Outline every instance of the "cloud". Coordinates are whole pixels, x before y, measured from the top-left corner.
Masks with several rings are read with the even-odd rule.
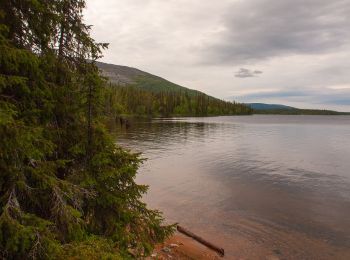
[[[280,90],[266,91],[262,90],[260,91],[254,92],[242,95],[242,97],[251,99],[255,99],[272,98],[292,98],[299,97],[297,98],[303,97],[310,96],[311,93],[307,91],[303,90]]]
[[[103,0],[88,0],[85,15],[86,22],[93,25],[92,35],[98,42],[110,42],[109,48],[105,53],[104,62],[131,66],[163,77],[175,83],[204,92],[219,98],[226,98],[235,95],[240,98],[246,95],[256,93],[256,101],[282,103],[304,107],[313,106],[350,111],[350,93],[346,90],[350,83],[350,14],[350,0],[226,0],[214,1],[192,0]],[[277,90],[273,94],[270,90]],[[241,68],[249,71],[240,71]]]
[[[203,63],[209,63],[220,64],[224,63],[241,64],[255,62],[281,56],[294,55],[304,55],[326,53],[336,51],[350,43],[350,32],[349,28],[350,22],[350,0],[285,0],[281,1],[271,0],[246,0],[244,1],[233,1],[222,21],[222,25],[224,29],[219,32],[207,42],[202,51],[208,54],[203,56]]]
[[[235,77],[239,78],[243,78],[256,77],[258,75],[263,73],[264,72],[257,70],[253,70],[255,71],[248,69],[244,68],[240,68],[235,74]]]

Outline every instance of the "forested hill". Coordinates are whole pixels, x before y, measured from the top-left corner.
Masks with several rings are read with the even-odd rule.
[[[176,116],[206,116],[229,115],[240,115],[251,114],[252,110],[250,107],[240,103],[224,101],[207,95],[199,91],[186,88],[168,81],[162,78],[134,68],[129,67],[98,62],[97,65],[100,70],[102,75],[106,77],[110,83],[106,90],[106,112],[112,116],[125,115],[148,116],[148,117],[159,116],[163,117]]]
[[[118,86],[129,86],[131,85],[142,88],[144,90],[148,90],[154,92],[186,92],[192,95],[202,93],[196,90],[191,89],[175,84],[165,79],[140,70],[135,68],[124,66],[97,62],[96,64],[101,71],[103,76],[107,77],[110,82]]]
[[[247,103],[252,109],[257,110],[287,110],[296,109],[296,108],[289,106],[278,104],[274,104],[256,103]]]

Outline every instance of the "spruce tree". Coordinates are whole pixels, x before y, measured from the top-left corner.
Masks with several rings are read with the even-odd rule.
[[[162,218],[160,212],[147,209],[141,198],[148,188],[135,183],[135,176],[141,160],[137,154],[130,153],[115,145],[103,124],[103,98],[106,85],[94,63],[101,55],[101,51],[108,45],[96,43],[90,36],[90,27],[83,23],[82,12],[86,2],[82,0],[10,0],[0,2],[0,204],[0,257],[7,259],[57,259],[81,255],[92,259],[111,258],[124,255],[128,248],[134,248],[138,254],[149,254],[154,243],[162,240],[173,231],[173,226],[162,226]]]

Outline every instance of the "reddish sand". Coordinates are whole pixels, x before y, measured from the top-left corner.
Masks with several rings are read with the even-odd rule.
[[[190,259],[217,260],[222,258],[213,251],[194,240],[184,235],[176,232],[173,236],[168,239],[162,244],[157,245],[154,251],[152,256],[147,259]]]
[[[193,259],[214,260],[227,259],[240,260],[253,259],[270,260],[293,259],[340,259],[350,259],[350,255],[348,251],[346,252],[334,250],[331,256],[324,251],[324,247],[322,245],[309,243],[309,246],[313,246],[313,255],[305,258],[302,251],[289,254],[287,253],[282,254],[280,251],[271,252],[268,247],[261,246],[246,240],[238,238],[231,242],[235,245],[233,251],[231,250],[231,254],[227,256],[221,257],[214,251],[199,243],[193,239],[177,232],[177,233],[163,243],[157,245],[151,257],[146,258],[149,260],[157,259],[161,260],[166,259]],[[212,238],[212,242],[218,243],[218,245],[221,245],[221,240]],[[287,236],[286,241],[292,242]],[[301,257],[294,257],[297,255]]]

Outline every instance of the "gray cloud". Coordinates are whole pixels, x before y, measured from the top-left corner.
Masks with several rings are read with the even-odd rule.
[[[271,0],[246,0],[244,1],[234,1],[228,9],[229,13],[224,17],[222,22],[225,29],[217,33],[214,42],[208,43],[209,45],[202,49],[210,55],[204,57],[206,63],[228,63],[239,64],[267,59],[272,57],[299,54],[315,54],[331,52],[339,49],[348,44],[350,39],[350,0],[285,0],[281,1]]]
[[[258,75],[263,73],[262,71],[256,70],[252,70],[244,68],[240,68],[235,74],[235,77],[239,78],[243,78],[256,77]]]
[[[171,81],[187,87],[199,90],[220,98],[226,98],[234,94],[240,99],[244,97],[269,103],[282,103],[304,107],[313,106],[350,111],[350,92],[341,88],[350,88],[350,0],[226,0],[214,1],[192,0],[103,0],[87,0],[85,18],[88,24],[94,25],[92,33],[96,40],[111,43],[102,61],[134,67],[163,77]],[[249,72],[240,72],[239,68],[247,69]]]

